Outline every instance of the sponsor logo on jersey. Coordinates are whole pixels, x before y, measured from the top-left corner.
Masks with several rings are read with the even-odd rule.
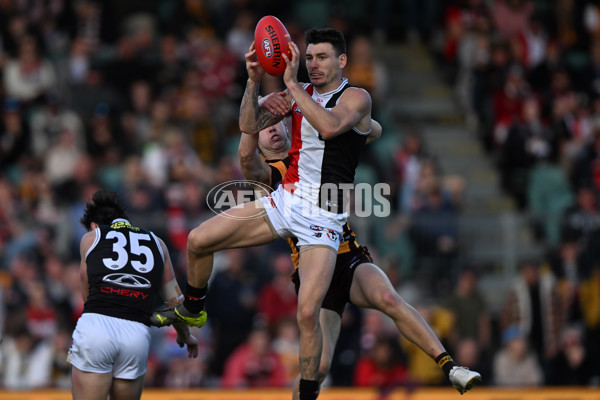
[[[328,228],[327,236],[329,239],[335,242],[339,241],[339,236],[337,232],[333,230],[329,229]]]
[[[110,225],[111,229],[116,229],[129,228],[134,229],[131,225],[129,222],[125,221],[119,221],[115,222]],[[139,229],[140,228],[135,228],[135,229]]]
[[[124,287],[131,288],[135,288],[142,289],[149,288],[152,286],[150,281],[146,278],[141,276],[125,273],[112,273],[114,274],[109,274],[103,277],[103,281]]]
[[[122,288],[105,287],[101,287],[100,290],[102,293],[122,296],[136,298],[140,298],[144,300],[149,297],[149,294],[145,294],[142,292],[130,289]]]

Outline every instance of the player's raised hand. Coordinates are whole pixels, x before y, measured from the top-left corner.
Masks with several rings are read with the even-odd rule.
[[[257,82],[261,80],[265,73],[265,71],[260,64],[256,55],[256,50],[253,41],[249,48],[249,51],[245,54],[246,68],[248,73],[249,79],[253,81],[253,82]]]
[[[291,59],[285,54],[281,54],[286,63],[286,68],[283,77],[284,82],[287,86],[294,85],[298,83],[297,78],[299,66],[300,56],[300,52],[297,46],[294,42],[290,42],[289,46],[291,53]]]

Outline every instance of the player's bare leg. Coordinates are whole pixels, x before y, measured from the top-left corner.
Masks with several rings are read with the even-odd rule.
[[[410,305],[405,302],[396,291],[383,271],[373,264],[365,263],[357,266],[351,287],[350,294],[351,302],[360,307],[377,309],[392,318],[401,334],[433,358],[445,351],[443,346],[436,335],[418,312]]]
[[[106,400],[109,394],[113,378],[112,373],[93,373],[82,371],[75,367],[72,367],[72,389],[73,400]]]
[[[481,381],[480,374],[463,367],[457,366],[448,354],[438,338],[420,314],[410,305],[405,302],[395,290],[382,270],[370,263],[365,263],[357,266],[351,287],[350,296],[352,303],[360,307],[365,307],[377,309],[392,318],[400,333],[435,360],[448,376],[455,388],[462,394]]]
[[[341,318],[339,314],[334,311],[321,308],[319,317],[323,340],[323,346],[319,368],[319,385],[323,382],[329,372],[333,358],[335,348],[341,327]],[[298,376],[294,383],[293,400],[299,400],[299,386],[300,376]]]
[[[329,287],[333,273],[337,254],[332,248],[325,246],[306,246],[310,248],[301,249],[299,267],[300,280],[301,284],[298,295],[298,303],[297,318],[300,335],[300,346],[299,353],[301,379],[300,384],[300,390],[312,393],[318,392],[319,368],[323,346],[323,339],[319,321],[321,304]]]
[[[142,392],[144,385],[144,375],[132,380],[115,378],[113,381],[110,400],[138,400],[141,398]]]
[[[277,236],[272,230],[260,200],[237,206],[206,221],[189,233],[187,247],[187,284],[183,305],[157,310],[153,314],[151,320],[153,325],[160,326],[165,326],[179,320],[191,326],[202,327],[206,322],[207,316],[204,310],[204,305],[207,288],[207,284],[212,272],[214,252],[227,249],[261,245],[275,240]]]
[[[212,271],[214,252],[227,249],[261,245],[272,241],[276,238],[266,220],[266,214],[261,201],[257,201],[243,204],[233,208],[206,221],[191,231],[188,237],[187,254],[187,271],[189,284],[198,288],[206,286]]]

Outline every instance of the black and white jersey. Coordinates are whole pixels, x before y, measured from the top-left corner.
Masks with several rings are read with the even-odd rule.
[[[161,301],[160,293],[164,268],[164,256],[157,237],[152,232],[145,229],[132,226],[126,219],[115,219],[110,226],[104,225],[95,229],[96,238],[86,255],[87,272],[89,292],[83,312],[99,313],[105,315],[140,322],[150,326],[149,318],[152,312]]]
[[[363,147],[370,132],[360,132],[355,128],[326,141],[315,128],[306,120],[294,100],[292,104],[292,143],[289,151],[290,165],[284,178],[284,188],[320,207],[338,213],[344,212],[345,201],[342,197],[342,191],[341,184],[353,184],[355,172],[359,159],[360,152]],[[330,92],[322,94],[318,93],[311,84],[305,84],[305,89],[319,105],[327,109],[333,108],[345,90],[350,86],[345,77],[338,88]],[[322,191],[327,183],[336,189],[325,195]]]

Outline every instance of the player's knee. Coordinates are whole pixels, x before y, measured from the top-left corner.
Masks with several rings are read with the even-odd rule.
[[[188,250],[198,254],[203,254],[208,253],[209,244],[208,241],[208,236],[205,229],[200,225],[191,231],[188,236],[187,242],[187,246]]]
[[[304,330],[311,330],[315,329],[318,324],[318,308],[313,307],[312,305],[304,306],[299,305],[297,311],[297,320],[299,329]]]
[[[389,290],[385,290],[379,293],[380,298],[379,302],[380,307],[384,312],[389,313],[393,312],[401,308],[403,304],[403,302],[399,295],[395,291]]]

